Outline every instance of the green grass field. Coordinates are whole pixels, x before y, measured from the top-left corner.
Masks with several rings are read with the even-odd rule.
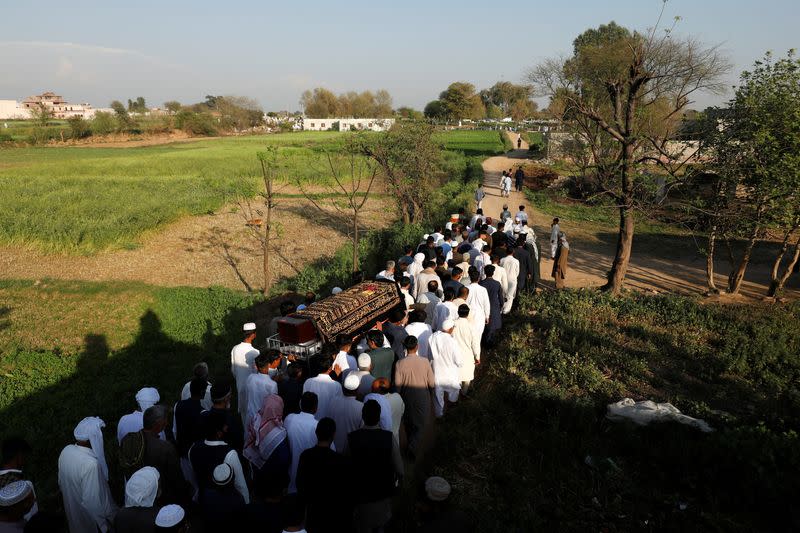
[[[157,229],[183,216],[211,213],[240,194],[254,194],[260,173],[256,153],[268,146],[278,146],[282,178],[288,181],[299,179],[320,183],[331,182],[324,151],[335,151],[344,140],[344,134],[336,132],[303,132],[287,134],[210,139],[138,148],[67,147],[0,148],[0,243],[35,247],[52,252],[91,253],[106,249],[135,247],[143,234]],[[503,148],[496,132],[458,132],[441,133],[437,137],[447,146],[446,163],[455,175],[467,164],[465,156],[490,155]]]

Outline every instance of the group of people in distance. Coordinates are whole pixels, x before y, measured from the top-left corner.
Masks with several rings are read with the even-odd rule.
[[[379,532],[391,521],[393,497],[403,488],[406,465],[425,455],[434,422],[468,395],[483,348],[495,343],[504,316],[516,307],[520,293],[534,291],[539,278],[540,251],[523,205],[513,217],[506,205],[495,221],[479,210],[470,218],[462,208],[458,217],[405,249],[399,258],[390,260],[374,279],[397,284],[403,302],[374,327],[354,338],[342,334],[309,360],[296,360],[273,349],[257,350],[259,331],[272,335],[278,322],[243,324],[241,342],[232,347],[229,370],[211,380],[207,363],[196,363],[188,380],[173,387],[180,395],[165,403],[156,387],[142,387],[130,401],[134,410],[118,419],[112,440],[104,439],[105,421],[91,416],[80,420],[58,459],[58,483],[70,532],[139,532],[156,531]],[[64,531],[64,519],[38,510],[33,483],[22,472],[30,446],[20,438],[9,437],[3,444],[0,477],[0,531]],[[418,531],[470,531],[469,521],[449,505],[451,487],[444,478],[432,476],[419,486],[415,520]],[[107,457],[115,459],[112,470],[124,476],[124,494],[112,493]],[[556,244],[550,255],[566,257],[567,243],[555,220],[552,229]],[[288,299],[280,304],[280,316],[290,315],[300,307]],[[315,306],[316,295],[308,293],[301,307]],[[104,448],[111,441],[116,448],[110,455]]]

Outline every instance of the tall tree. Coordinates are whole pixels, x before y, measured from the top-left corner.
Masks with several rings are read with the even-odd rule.
[[[572,57],[545,60],[529,72],[528,79],[541,93],[561,102],[575,129],[591,153],[596,176],[604,193],[612,198],[619,211],[619,228],[615,255],[604,289],[616,293],[622,289],[631,255],[634,235],[634,210],[639,199],[648,196],[647,189],[655,184],[634,179],[643,164],[656,165],[673,177],[685,168],[686,159],[666,148],[677,127],[680,114],[690,103],[692,95],[699,91],[722,91],[721,77],[730,68],[716,47],[703,47],[691,38],[677,38],[670,31],[660,32],[658,25],[644,33],[635,32],[610,24],[583,33],[575,39]]]
[[[431,119],[436,120],[445,119],[447,112],[443,103],[439,100],[434,100],[426,104],[423,112],[425,117]]]
[[[727,290],[735,295],[739,291],[756,242],[768,229],[782,235],[782,244],[774,260],[769,295],[773,296],[779,293],[797,261],[799,240],[793,245],[795,236],[800,230],[800,62],[791,49],[786,57],[775,62],[770,52],[751,69],[742,73],[739,86],[726,109],[711,113],[712,120],[706,120],[705,152],[712,158],[712,167],[720,177],[719,199],[709,237],[709,249],[713,258],[714,241],[721,233],[725,239],[731,236],[745,238],[745,247],[738,260],[732,261]],[[792,246],[789,263],[781,272],[781,264]],[[713,259],[709,259],[709,267],[713,269]]]
[[[525,85],[517,85],[507,81],[500,81],[488,89],[481,91],[480,96],[487,108],[491,104],[499,107],[506,116],[512,115],[512,108],[516,105],[518,110],[524,109],[523,106],[529,102],[534,103],[530,99],[532,95],[532,87]]]
[[[301,95],[300,104],[306,116],[313,118],[329,118],[337,116],[339,109],[339,100],[334,93],[324,88],[316,88],[312,90],[307,90]]]
[[[430,191],[437,185],[440,175],[442,160],[442,148],[433,138],[434,128],[429,124],[418,122],[398,122],[389,131],[379,136],[359,136],[360,148],[363,154],[373,159],[380,168],[405,223],[407,224],[421,221],[424,213],[430,206]]]
[[[448,86],[448,88],[440,94],[439,100],[444,107],[447,117],[453,120],[470,119],[479,119],[485,117],[485,108],[479,95],[475,92],[475,88],[473,84],[466,82],[454,82]]]

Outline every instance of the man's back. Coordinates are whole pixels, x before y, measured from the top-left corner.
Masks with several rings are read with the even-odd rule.
[[[390,430],[361,428],[348,434],[348,444],[355,472],[355,478],[356,500],[362,503],[372,502],[391,497],[394,487],[394,467],[392,461],[393,436]]]
[[[329,415],[332,402],[337,398],[342,395],[341,385],[326,374],[320,374],[306,381],[303,388],[303,392],[314,392],[318,397],[318,409],[315,418],[319,420]]]
[[[119,510],[114,519],[114,528],[116,533],[146,533],[156,531],[155,526],[155,520],[159,510],[157,507],[127,507]]]
[[[336,433],[334,439],[337,452],[344,453],[347,446],[347,434],[361,426],[363,403],[358,400],[353,396],[343,396],[335,400],[332,406],[330,417],[336,422]]]
[[[202,419],[201,415],[203,408],[200,400],[190,399],[180,401],[176,404],[174,412],[175,422],[177,431],[175,436],[178,452],[180,456],[185,457],[189,449],[193,443],[202,438]]]
[[[301,454],[298,467],[297,482],[298,493],[301,499],[307,506],[307,528],[311,531],[349,531],[352,519],[352,504],[348,502],[351,489],[349,467],[350,463],[347,458],[326,447],[316,446],[305,451]]]
[[[397,363],[395,374],[395,385],[397,389],[402,395],[404,391],[413,390],[421,390],[435,387],[434,378],[431,364],[427,359],[417,355],[404,358]]]
[[[167,441],[160,440],[157,435],[144,431],[145,443],[145,450],[143,460],[143,466],[151,466],[157,469],[160,475],[160,482],[163,492],[165,503],[177,503],[182,501],[185,494],[185,487],[177,452],[174,445]]]
[[[372,363],[372,368],[371,373],[374,378],[386,378],[390,380],[392,379],[392,369],[395,359],[395,354],[393,350],[388,348],[378,348],[369,352]]]

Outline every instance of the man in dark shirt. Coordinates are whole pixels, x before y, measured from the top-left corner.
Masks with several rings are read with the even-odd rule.
[[[181,504],[189,503],[189,491],[181,470],[178,454],[174,445],[170,442],[160,439],[159,435],[166,427],[168,423],[166,406],[157,404],[147,409],[143,415],[143,433],[145,445],[143,460],[143,466],[151,466],[157,469],[160,475],[160,483],[162,490],[161,501],[166,504],[172,503]]]
[[[353,507],[351,501],[350,464],[347,458],[330,449],[336,430],[336,424],[331,418],[325,417],[320,420],[316,429],[317,445],[301,453],[297,475],[298,496],[307,507],[307,518],[306,527],[309,533],[325,532],[334,533],[352,532]]]
[[[355,516],[358,531],[380,531],[391,518],[391,498],[394,492],[397,478],[403,474],[403,465],[398,442],[391,432],[380,428],[381,407],[376,400],[367,400],[362,409],[363,427],[348,434],[347,454],[352,457],[355,488],[356,509]]]
[[[397,359],[404,357],[405,353],[403,342],[408,335],[405,330],[404,323],[406,315],[405,309],[397,308],[390,312],[389,319],[383,325],[383,332],[389,341]]]
[[[204,397],[207,386],[207,379],[202,377],[196,377],[190,383],[190,399],[182,400],[176,404],[174,413],[176,429],[176,443],[178,452],[180,457],[185,458],[191,445],[198,440],[203,439],[202,416],[203,409],[201,401]]]
[[[282,533],[285,520],[285,512],[282,498],[284,487],[278,476],[264,476],[256,479],[254,489],[255,497],[253,501],[246,506],[244,520],[244,531],[270,533]]]
[[[224,441],[241,454],[243,448],[244,430],[240,419],[237,415],[231,408],[231,402],[232,392],[231,383],[227,381],[219,380],[211,387],[211,396],[213,404],[211,409],[203,412],[204,419],[209,413],[218,412],[224,415],[227,429],[224,436]]]
[[[303,391],[304,371],[303,366],[299,363],[293,363],[287,367],[287,378],[278,382],[278,395],[284,400],[284,418],[290,414],[300,412],[300,401]]]
[[[386,378],[391,380],[392,376],[393,368],[396,356],[394,351],[390,348],[383,348],[384,336],[382,332],[378,330],[370,330],[366,336],[370,356],[372,364],[371,375],[376,378]]]

